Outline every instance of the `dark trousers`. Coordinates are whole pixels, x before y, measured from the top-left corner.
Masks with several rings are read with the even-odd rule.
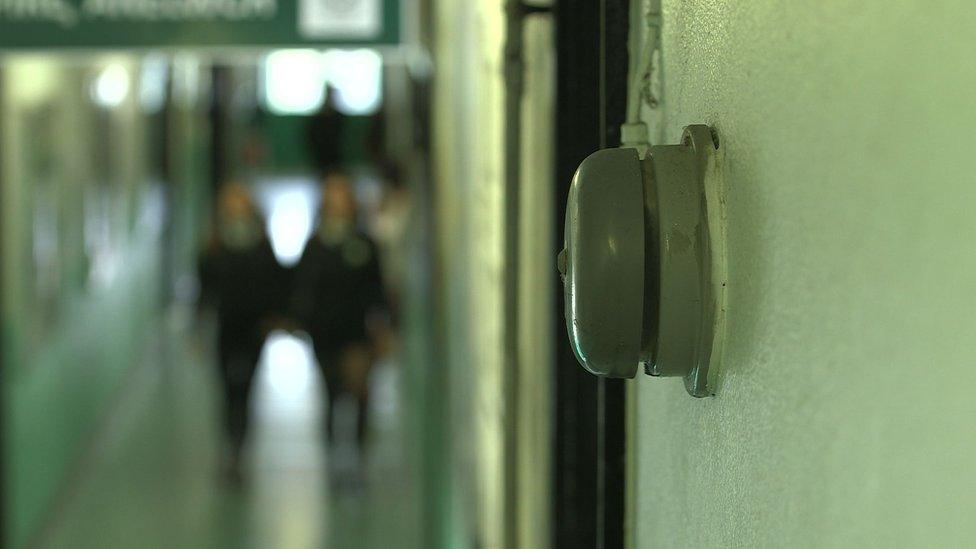
[[[261,343],[249,338],[240,338],[220,337],[219,358],[220,378],[224,395],[223,424],[225,434],[234,452],[239,453],[243,447],[248,429],[250,417],[250,393],[260,357]]]
[[[359,447],[363,448],[367,432],[369,403],[368,390],[358,394],[348,389],[343,375],[341,362],[342,356],[342,351],[325,351],[320,353],[317,349],[316,356],[325,381],[327,396],[327,402],[325,422],[327,438],[330,447],[335,443],[335,406],[341,397],[348,396],[356,400],[357,410],[356,440]]]

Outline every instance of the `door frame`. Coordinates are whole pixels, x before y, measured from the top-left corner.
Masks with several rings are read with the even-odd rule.
[[[582,548],[623,549],[625,541],[627,416],[627,393],[625,380],[596,378],[578,364],[565,332],[563,310],[562,283],[557,281],[553,319],[556,335],[553,379],[555,387],[553,525],[554,546],[562,548]],[[557,70],[555,157],[555,230],[553,257],[563,248],[563,224],[570,185],[576,169],[585,157],[598,149],[619,146],[621,125],[625,117],[629,58],[628,54],[629,0],[559,0],[555,11]]]

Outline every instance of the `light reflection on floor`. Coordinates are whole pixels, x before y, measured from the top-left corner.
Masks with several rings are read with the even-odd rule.
[[[250,495],[255,509],[261,510],[253,518],[263,523],[257,530],[267,533],[270,539],[261,540],[268,547],[314,547],[329,527],[324,522],[328,484],[325,477],[326,466],[321,437],[321,396],[324,392],[310,345],[304,340],[284,332],[275,332],[269,336],[252,398],[253,420],[248,473],[251,480]]]
[[[327,547],[346,548],[417,547],[417,508],[412,503],[413,492],[405,464],[399,407],[398,368],[391,362],[377,364],[372,377],[374,404],[365,485],[358,490],[341,490],[330,477],[329,457],[342,456],[341,449],[326,449],[321,430],[323,386],[307,340],[280,331],[270,337],[256,382],[253,397],[253,426],[246,464],[247,482],[236,489],[220,476],[220,454],[214,369],[207,350],[190,345],[192,339],[182,333],[148,356],[155,362],[142,366],[113,413],[114,418],[59,511],[36,545],[40,547],[106,548],[125,547],[214,547],[296,549]],[[344,419],[351,434],[354,417]]]

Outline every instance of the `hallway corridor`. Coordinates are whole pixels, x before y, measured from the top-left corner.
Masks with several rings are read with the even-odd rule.
[[[304,341],[280,332],[270,335],[254,389],[254,424],[245,465],[245,483],[236,487],[221,476],[214,370],[199,343],[186,337],[187,320],[176,320],[164,331],[167,335],[147,351],[147,362],[134,370],[89,453],[83,461],[38,545],[45,547],[272,547],[290,549],[329,547],[417,547],[416,508],[408,503],[411,493],[397,418],[398,375],[395,365],[379,363],[374,371],[372,387],[384,397],[376,399],[371,424],[372,446],[362,486],[329,481],[329,472],[347,473],[356,461],[341,445],[328,459],[319,432],[322,388],[317,368]]]
[[[976,174],[971,163],[976,112],[976,1],[546,0],[0,0],[0,549],[897,549],[976,547]]]

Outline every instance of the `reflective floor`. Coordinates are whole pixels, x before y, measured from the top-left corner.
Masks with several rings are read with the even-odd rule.
[[[323,389],[307,343],[300,339],[280,332],[270,336],[255,387],[252,431],[243,485],[236,486],[221,475],[221,443],[217,429],[217,407],[214,370],[207,348],[183,330],[161,330],[171,334],[151,349],[146,364],[135,368],[94,445],[83,461],[39,545],[43,547],[249,547],[295,549],[318,547],[357,548],[417,547],[419,534],[399,425],[398,368],[392,363],[377,364],[373,376],[374,403],[370,426],[371,442],[361,482],[348,482],[358,456],[341,439],[352,437],[352,417],[348,417],[336,448],[327,449],[320,435]]]

